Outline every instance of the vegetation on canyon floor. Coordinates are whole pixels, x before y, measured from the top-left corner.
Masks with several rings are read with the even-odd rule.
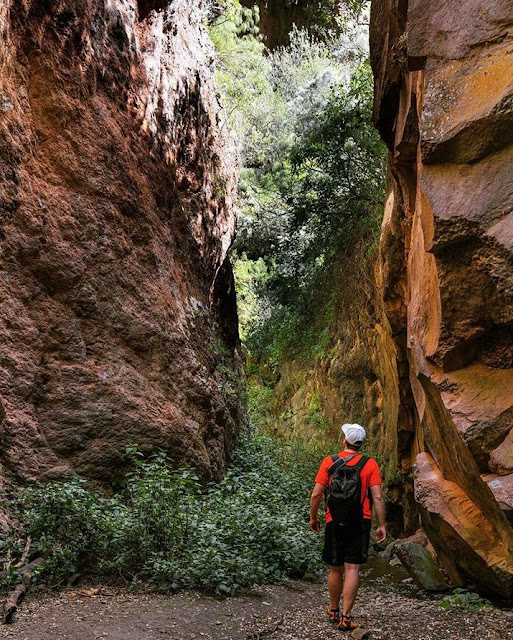
[[[308,497],[319,454],[296,443],[279,443],[260,431],[242,440],[232,465],[221,482],[203,485],[190,469],[176,469],[163,451],[145,459],[135,446],[126,451],[132,469],[125,477],[119,491],[109,496],[93,491],[80,479],[27,487],[8,497],[8,507],[17,523],[1,553],[8,554],[10,570],[4,573],[3,584],[18,583],[21,573],[14,568],[23,555],[27,540],[31,540],[30,555],[46,558],[35,570],[33,580],[54,587],[65,585],[70,576],[78,574],[95,578],[118,577],[136,587],[140,585],[162,591],[196,588],[233,595],[243,587],[280,580],[285,577],[301,578],[317,574],[321,568],[317,537],[308,530]]]
[[[242,440],[232,464],[222,481],[202,484],[191,469],[177,468],[163,451],[145,458],[136,446],[128,447],[125,455],[131,469],[113,496],[92,490],[79,477],[66,481],[25,487],[2,497],[0,506],[9,510],[16,524],[0,550],[6,569],[2,573],[0,587],[11,587],[21,582],[24,563],[30,558],[44,558],[32,573],[32,582],[53,589],[63,588],[73,577],[123,582],[132,588],[163,592],[197,589],[232,596],[254,585],[279,582],[286,578],[316,580],[323,570],[319,549],[320,539],[308,529],[308,498],[318,463],[325,453],[321,446],[305,446],[304,442],[279,439],[267,435],[261,426]],[[476,593],[458,588],[443,596],[438,596],[440,605],[444,610],[461,609],[472,612],[490,609],[493,604]]]
[[[308,529],[309,495],[319,462],[326,453],[324,441],[308,445],[302,440],[269,435],[273,423],[261,394],[270,393],[268,388],[252,384],[248,388],[248,404],[252,431],[242,439],[227,473],[220,482],[202,483],[192,468],[178,468],[163,450],[145,458],[136,445],[127,448],[125,456],[129,470],[111,495],[90,488],[85,480],[78,477],[65,481],[23,487],[1,496],[0,507],[11,513],[13,526],[0,551],[4,566],[0,586],[9,587],[21,582],[23,566],[31,557],[45,560],[34,569],[31,582],[54,589],[64,587],[74,575],[93,580],[121,580],[135,589],[169,592],[187,589],[200,589],[223,595],[236,595],[240,590],[259,584],[278,582],[286,578],[302,579],[315,578],[323,571],[319,545],[322,540]],[[465,594],[455,599],[449,598],[444,606],[466,606]],[[335,451],[339,445],[333,441],[331,449]]]
[[[483,598],[478,594],[474,592],[470,592],[462,588],[455,588],[451,594],[444,597],[441,601],[441,607],[446,610],[450,610],[452,608],[463,609],[469,611],[482,611],[491,608],[492,606],[489,600]]]

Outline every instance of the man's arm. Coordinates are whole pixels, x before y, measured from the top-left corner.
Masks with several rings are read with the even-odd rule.
[[[385,521],[385,510],[384,501],[382,496],[381,485],[375,485],[370,487],[376,514],[378,521],[378,526],[376,530],[376,542],[380,543],[385,540],[387,535]]]
[[[315,483],[311,496],[310,503],[310,529],[315,532],[318,532],[320,528],[320,522],[317,516],[325,489],[325,486],[319,483]]]

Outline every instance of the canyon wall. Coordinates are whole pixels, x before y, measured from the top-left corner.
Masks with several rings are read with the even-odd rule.
[[[384,452],[395,458],[404,474],[413,469],[414,494],[423,526],[455,585],[470,582],[504,595],[513,594],[513,530],[505,515],[513,508],[513,181],[513,4],[509,1],[467,0],[453,4],[440,0],[373,0],[371,20],[371,55],[375,81],[375,122],[389,149],[389,185],[377,267],[378,294],[384,305],[383,329],[393,339],[395,354],[388,358],[376,350],[377,359],[396,369],[396,385],[392,382],[382,400],[398,418],[384,422]]]
[[[235,230],[236,159],[231,142],[222,131],[219,104],[213,81],[213,57],[199,0],[6,0],[0,4],[0,216],[0,341],[0,476],[3,482],[53,479],[76,473],[105,485],[117,478],[126,446],[134,442],[146,453],[160,446],[177,462],[193,464],[205,477],[220,476],[234,446],[241,417],[237,318],[232,272],[227,255]]]

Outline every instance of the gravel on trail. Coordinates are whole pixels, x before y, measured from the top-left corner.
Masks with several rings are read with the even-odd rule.
[[[22,605],[13,624],[0,627],[0,637],[10,637],[19,640],[315,640],[331,640],[337,638],[351,638],[350,634],[340,632],[335,625],[330,624],[325,613],[327,599],[325,583],[289,582],[280,585],[262,586],[240,597],[220,599],[193,592],[183,593],[168,596],[132,592],[104,586],[68,589],[57,594],[34,594],[29,596]],[[513,610],[495,609],[473,613],[460,609],[442,610],[439,597],[419,592],[397,568],[392,577],[373,567],[363,570],[361,585],[354,613],[361,625],[370,630],[372,640],[500,640],[513,639]]]

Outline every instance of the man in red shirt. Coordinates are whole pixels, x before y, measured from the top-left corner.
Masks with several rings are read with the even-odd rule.
[[[381,491],[381,479],[378,464],[373,458],[369,458],[360,470],[361,496],[363,511],[363,519],[359,518],[353,523],[343,526],[335,524],[328,508],[326,508],[326,522],[323,558],[330,566],[328,585],[330,600],[328,615],[331,621],[339,624],[339,629],[346,631],[354,630],[358,625],[352,617],[351,612],[358,588],[360,566],[366,561],[370,539],[372,508],[373,503],[379,526],[376,530],[376,541],[381,542],[386,538],[385,515],[384,503]],[[320,522],[317,515],[324,494],[331,481],[331,477],[328,471],[334,463],[332,456],[327,456],[322,462],[316,477],[310,503],[310,528],[315,532],[320,531]],[[339,459],[351,457],[345,464],[349,467],[357,464],[363,458],[359,451],[366,436],[364,428],[357,424],[344,424],[341,429],[344,436],[344,450],[338,454]],[[340,601],[342,596],[343,609],[340,615]]]

